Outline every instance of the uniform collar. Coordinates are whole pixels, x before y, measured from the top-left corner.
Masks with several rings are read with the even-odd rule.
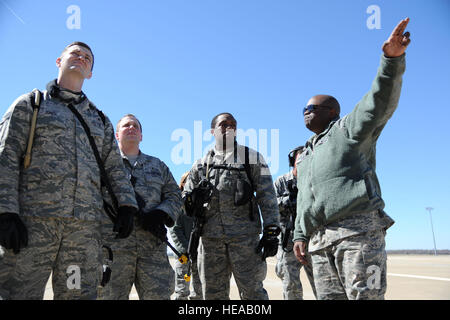
[[[322,137],[327,134],[332,127],[340,118],[339,115],[332,120],[331,121],[326,129],[320,133],[312,136],[312,137],[309,138],[305,145],[305,148],[309,147],[307,146],[313,147],[313,145],[317,143],[320,139]]]
[[[244,160],[245,161],[242,157],[244,157],[244,151],[241,149],[244,148],[244,147],[237,143],[236,139],[234,142],[234,146],[231,150],[227,150],[227,152],[225,153],[218,152],[215,148],[215,146],[209,151],[205,157],[205,164],[209,161],[212,165],[213,164],[215,160],[220,160],[219,163],[224,164],[244,164]]]
[[[142,165],[143,163],[143,159],[142,155],[143,155],[141,151],[139,149],[139,154],[137,156],[136,160],[136,164],[138,164]],[[128,163],[129,163],[132,168],[133,164],[130,163],[127,156],[121,151],[123,150],[120,150],[121,156],[124,160],[125,158]]]
[[[54,79],[47,84],[46,88],[49,94],[52,98],[55,98],[60,100],[65,103],[70,104],[68,103],[75,104],[79,104],[84,101],[87,97],[86,96],[82,91],[80,92],[75,92],[68,89],[62,88],[57,84],[57,79]]]

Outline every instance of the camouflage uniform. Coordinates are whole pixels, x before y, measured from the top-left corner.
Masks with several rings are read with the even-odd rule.
[[[15,256],[16,255],[11,255],[10,254],[9,259],[5,259],[4,257],[6,249],[4,249],[1,245],[0,248],[0,300],[6,300],[10,299],[9,288],[8,290],[9,286],[8,281],[10,281],[12,277],[12,273],[14,270],[14,266],[16,261]]]
[[[191,170],[185,185],[183,193],[191,192],[206,173],[206,168],[210,167],[209,180],[214,187],[209,206],[205,211],[205,222],[201,239],[201,247],[203,251],[198,255],[198,266],[205,300],[218,299],[225,300],[229,299],[230,278],[233,274],[238,287],[241,299],[269,299],[263,284],[267,270],[266,264],[255,251],[259,241],[262,228],[258,208],[258,204],[260,209],[264,226],[274,225],[279,226],[279,213],[272,178],[269,170],[262,156],[256,151],[249,149],[249,160],[252,178],[256,191],[256,197],[252,201],[240,206],[234,206],[234,196],[238,179],[243,179],[250,183],[244,168],[245,151],[244,146],[236,145],[236,151],[224,157],[215,150],[210,150],[204,158],[195,162]],[[240,170],[225,169],[217,165],[222,165],[228,168],[236,168]]]
[[[290,191],[288,185],[297,186],[297,180],[292,171],[289,172],[277,178],[274,184],[280,213],[280,221],[282,232],[284,235],[288,230],[289,234],[286,248],[283,250],[281,241],[280,243],[277,255],[277,264],[275,270],[278,277],[282,280],[283,288],[283,298],[286,300],[303,300],[303,290],[299,275],[303,265],[296,259],[293,250],[292,235],[294,227],[296,203],[290,200]],[[313,275],[311,264],[303,266],[314,293],[315,294]]]
[[[383,210],[376,210],[372,212],[360,214],[332,223],[315,231],[311,236],[308,249],[314,266],[313,272],[319,299],[343,300],[348,299],[365,299],[378,300],[383,299],[386,291],[386,268],[385,235],[386,231],[394,222]],[[334,261],[333,266],[337,271],[330,273],[330,261]]]
[[[298,196],[297,201],[297,215],[293,240],[309,241],[309,250],[313,264],[314,279],[318,299],[383,299],[386,288],[386,271],[385,232],[394,222],[383,210],[385,205],[376,173],[376,144],[383,128],[398,106],[402,83],[402,76],[405,70],[405,54],[390,59],[382,55],[377,75],[370,90],[355,107],[352,112],[341,118],[335,118],[323,132],[310,138],[305,144],[305,148],[297,161]]]
[[[169,299],[174,290],[174,272],[167,257],[167,245],[148,231],[144,230],[135,217],[135,227],[131,235],[125,239],[115,239],[107,220],[104,225],[104,232],[105,244],[111,248],[113,252],[112,274],[110,282],[101,291],[101,299],[122,300],[128,299],[133,283],[141,300],[155,299],[160,300]],[[157,158],[140,152],[134,165],[130,164],[126,156],[122,154],[123,160],[128,173],[128,181],[132,177],[136,177],[135,190],[145,201],[145,211],[160,209],[169,215],[172,221],[176,221],[181,209],[181,193],[178,186],[166,164]]]
[[[32,113],[31,94],[26,94],[18,98],[6,112],[0,124],[0,213],[9,212],[19,214],[28,230],[30,244],[15,257],[10,249],[6,251],[0,263],[0,270],[6,265],[14,265],[13,275],[4,286],[10,293],[12,299],[42,299],[49,275],[52,271],[54,299],[95,299],[97,295],[97,286],[101,278],[101,248],[100,221],[105,215],[100,183],[100,172],[84,129],[66,105],[70,103],[79,111],[89,126],[96,143],[120,206],[124,205],[137,207],[132,187],[126,180],[126,175],[115,138],[113,126],[107,117],[103,122],[96,109],[83,93],[76,93],[59,88],[54,80],[47,85],[47,89],[43,94],[37,122],[30,166],[24,170],[21,163],[26,148]],[[77,274],[82,277],[77,280]]]
[[[199,275],[196,261],[192,263],[191,272],[191,282],[185,282],[184,276],[188,271],[188,264],[182,264],[176,259],[175,266],[175,300],[199,300],[203,297]],[[181,253],[187,253],[188,249],[190,233],[191,233],[193,225],[193,218],[187,216],[183,207],[182,206],[183,211],[178,218],[173,227],[169,229],[170,234],[177,250]],[[189,288],[192,282],[192,292]]]

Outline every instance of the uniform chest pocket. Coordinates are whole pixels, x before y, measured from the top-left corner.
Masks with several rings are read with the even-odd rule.
[[[96,125],[92,125],[91,123],[90,127],[90,131],[92,136],[96,137],[100,137],[102,140],[104,136],[104,132],[103,127],[97,127]]]
[[[252,188],[250,183],[248,179],[244,167],[231,167],[225,171],[224,169],[224,174],[225,178],[223,179],[228,188],[232,189],[233,193],[234,203],[235,206],[242,206],[246,204],[251,200],[252,196]]]
[[[155,168],[151,168],[148,170],[146,170],[145,174],[144,174],[146,182],[149,183],[162,183],[162,176],[160,171]]]
[[[51,106],[53,105],[42,105],[40,109],[36,123],[36,135],[41,134],[47,132],[51,133],[54,132],[66,132],[73,124],[73,117],[64,110],[59,110]]]
[[[48,106],[43,104],[40,111],[39,111],[35,129],[35,135],[33,145],[33,153],[38,152],[43,155],[62,154],[66,153],[65,147],[66,149],[70,139],[73,135],[74,129],[74,122],[72,117],[66,113],[66,110],[59,110],[51,105]]]
[[[143,179],[137,180],[144,184],[137,187],[137,189],[141,192],[145,199],[147,205],[147,209],[151,208],[157,205],[161,202],[162,198],[162,191],[164,187],[164,182],[160,171],[155,168],[148,169],[148,167],[145,171]]]
[[[82,116],[87,120],[85,120],[89,125],[90,132],[92,137],[93,137],[100,155],[102,151],[102,149],[103,143],[105,135],[103,122],[102,121],[98,116],[90,116],[89,118],[84,115]]]

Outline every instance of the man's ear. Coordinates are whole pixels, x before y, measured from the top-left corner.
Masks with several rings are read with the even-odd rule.
[[[56,60],[56,65],[59,69],[61,65],[61,57],[58,57]]]
[[[337,110],[335,108],[331,108],[330,111],[330,113],[329,113],[331,117],[331,119],[333,119],[337,117],[338,115]]]
[[[87,74],[86,79],[90,79],[92,76],[92,71],[89,71],[88,76]]]
[[[115,136],[117,141],[119,141],[119,136],[117,131],[115,134]]]

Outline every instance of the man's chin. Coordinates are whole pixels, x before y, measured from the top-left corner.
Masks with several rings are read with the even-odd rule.
[[[305,120],[304,123],[305,123],[305,127],[310,130],[311,130],[311,122],[307,120]]]
[[[76,75],[78,77],[84,77],[83,73],[79,66],[73,65],[71,66],[69,66],[66,71],[66,74]]]
[[[315,126],[311,123],[305,123],[306,128],[311,131],[311,132],[316,133],[316,131]]]

